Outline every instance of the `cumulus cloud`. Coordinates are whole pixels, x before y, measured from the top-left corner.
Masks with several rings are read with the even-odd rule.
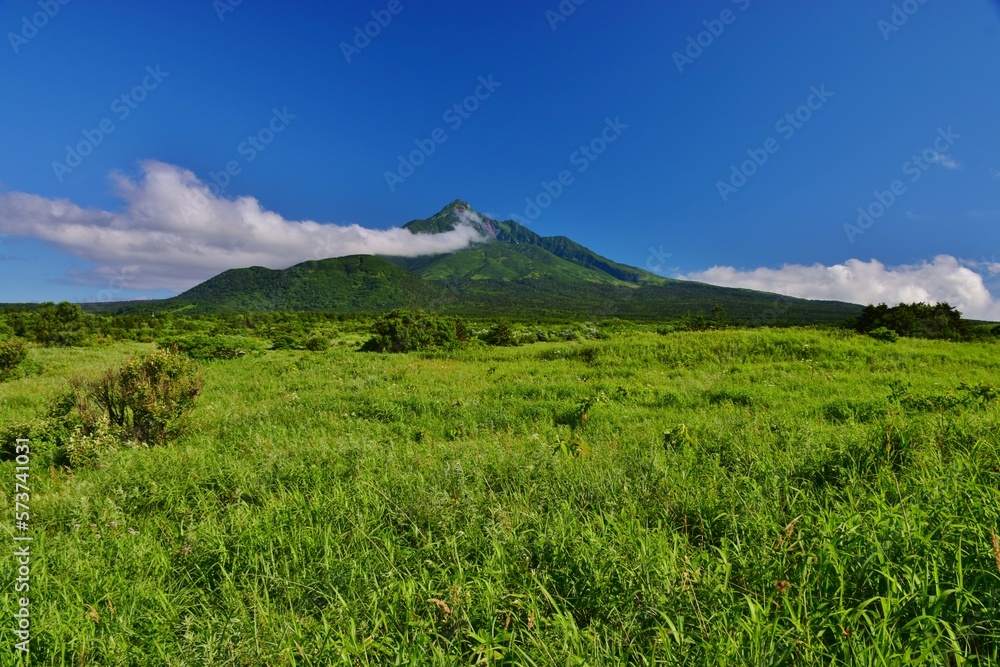
[[[680,278],[723,286],[753,289],[809,299],[843,301],[862,304],[878,303],[947,302],[960,310],[965,316],[976,319],[1000,320],[1000,304],[987,289],[982,276],[976,269],[992,274],[996,269],[994,262],[963,262],[949,255],[938,255],[932,262],[888,267],[875,259],[868,262],[854,259],[833,266],[815,265],[784,265],[780,269],[762,268],[746,270],[725,266],[717,266],[704,271],[679,276]]]
[[[263,208],[255,198],[247,196],[231,199],[218,196],[190,171],[154,160],[141,163],[141,178],[135,181],[119,173],[112,174],[113,185],[125,206],[117,212],[82,208],[67,200],[52,200],[26,193],[0,193],[0,233],[43,240],[60,249],[101,265],[95,271],[70,277],[77,282],[106,282],[110,272],[129,276],[128,288],[184,290],[227,269],[252,266],[283,268],[308,260],[359,254],[414,256],[452,252],[486,239],[478,230],[465,224],[442,234],[414,234],[403,228],[375,230],[356,225],[323,224],[313,221],[291,221]]]

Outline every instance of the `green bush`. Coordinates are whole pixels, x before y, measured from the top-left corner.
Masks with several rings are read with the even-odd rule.
[[[184,433],[187,417],[202,386],[202,379],[195,374],[190,361],[176,353],[158,350],[146,355],[129,359],[119,368],[109,369],[96,379],[74,381],[73,386],[76,396],[76,405],[86,436],[102,438],[109,431],[124,442],[135,442],[150,445],[161,445]]]
[[[247,337],[220,335],[195,334],[186,336],[165,339],[159,343],[159,348],[172,349],[185,354],[193,359],[204,360],[226,360],[240,358],[250,354],[262,354],[265,346],[261,340]]]
[[[884,327],[879,327],[874,329],[868,333],[869,336],[877,340],[885,342],[896,342],[899,336],[894,330]]]
[[[372,337],[361,347],[361,351],[369,351],[399,353],[437,348],[453,348],[469,339],[467,329],[461,320],[441,317],[420,312],[392,311],[375,322],[371,329]]]
[[[85,345],[88,338],[87,324],[94,318],[85,314],[80,305],[67,302],[56,304],[48,303],[40,304],[36,310],[8,314],[8,322],[18,335],[45,346],[68,347]]]
[[[72,432],[64,420],[48,416],[3,423],[0,427],[0,459],[5,460],[14,460],[17,453],[15,449],[18,439],[28,440],[33,463],[41,469],[60,462],[59,454]]]
[[[65,440],[62,449],[62,458],[73,469],[102,467],[108,455],[124,444],[119,436],[111,426],[107,418],[103,416],[98,421],[85,427],[79,426],[71,432]],[[127,444],[139,444],[133,442]]]
[[[494,324],[481,338],[486,343],[493,346],[516,346],[520,344],[516,334],[509,323],[503,321]]]
[[[6,380],[13,376],[17,368],[27,359],[28,353],[27,347],[24,342],[19,339],[15,338],[7,341],[0,342],[0,381]]]
[[[326,350],[330,347],[330,343],[329,339],[321,334],[314,334],[305,341],[305,349],[310,351],[321,352]]]
[[[291,335],[285,333],[274,335],[271,339],[271,346],[273,350],[300,350],[303,346],[301,340]]]
[[[970,340],[972,336],[969,322],[962,318],[961,313],[947,303],[939,303],[932,305],[925,303],[903,304],[890,307],[884,304],[866,306],[853,324],[858,332],[871,334],[881,329],[890,329],[900,336],[954,340]]]

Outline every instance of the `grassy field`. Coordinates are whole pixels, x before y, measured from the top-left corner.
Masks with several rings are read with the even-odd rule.
[[[1000,346],[901,339],[892,345],[847,332],[798,329],[659,334],[628,328],[601,340],[393,355],[357,352],[355,339],[322,352],[270,352],[260,357],[199,363],[205,382],[190,435],[167,447],[115,450],[94,469],[31,468],[31,665],[326,665],[344,664],[703,665],[987,665],[1000,663],[1000,551],[990,540],[1000,529],[1000,404],[991,388],[1000,376]],[[7,424],[41,415],[73,374],[93,373],[151,345],[120,344],[97,349],[31,349],[43,374],[0,384],[0,417]],[[14,461],[2,463],[5,529],[13,534]],[[8,643],[18,595],[5,585],[1,613]],[[17,560],[0,556],[3,581],[16,580]],[[17,664],[14,652],[3,649],[0,664]]]

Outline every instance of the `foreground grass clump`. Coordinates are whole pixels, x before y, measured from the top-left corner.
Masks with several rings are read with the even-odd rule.
[[[119,368],[111,368],[95,379],[73,381],[75,405],[84,428],[90,431],[97,430],[99,424],[106,422],[120,439],[150,445],[162,445],[182,434],[187,426],[186,418],[201,390],[201,380],[196,374],[188,360],[177,354],[163,351],[154,351],[142,356],[130,358]]]
[[[175,353],[158,350],[127,358],[121,366],[108,368],[94,377],[72,376],[68,388],[50,400],[44,411],[29,420],[10,420],[0,424],[0,454],[6,459],[13,459],[18,439],[32,440],[37,464],[76,468],[97,466],[113,450],[123,446],[152,446],[163,445],[183,434],[187,426],[187,418],[200,391],[202,381],[187,358]]]
[[[347,664],[663,664],[667,665],[996,664],[1000,659],[1000,485],[1000,355],[995,344],[900,339],[892,346],[858,334],[806,330],[678,332],[663,336],[623,327],[608,339],[374,356],[335,346],[324,354],[278,350],[255,359],[201,363],[206,383],[192,414],[193,430],[169,448],[116,450],[100,470],[32,470],[32,598],[33,660],[39,664],[314,665]],[[0,385],[0,404],[23,416],[45,404],[30,397],[60,390],[49,374]],[[40,361],[67,376],[95,360],[61,349]],[[13,559],[0,559],[3,577],[16,578]],[[8,594],[2,613],[13,614],[16,603]]]

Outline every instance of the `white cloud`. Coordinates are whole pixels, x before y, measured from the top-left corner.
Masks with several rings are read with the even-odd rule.
[[[472,210],[461,208],[456,208],[456,213],[462,223],[478,231],[485,236],[491,238],[496,238],[496,231],[491,220],[484,218],[479,214]]]
[[[933,159],[930,161],[950,170],[954,170],[959,169],[961,165],[949,155],[940,152],[936,152]]]
[[[964,265],[991,276],[1000,275],[1000,262],[997,261],[997,256],[995,255],[988,259],[984,258],[979,260],[962,260]]]
[[[939,255],[931,262],[889,267],[876,260],[865,262],[855,258],[834,266],[814,265],[784,265],[780,269],[762,268],[747,270],[719,266],[678,277],[723,286],[754,289],[810,299],[843,301],[862,304],[879,303],[895,304],[909,302],[947,302],[972,319],[1000,320],[1000,303],[985,286],[982,275],[973,268],[979,268],[990,274],[996,269],[993,263],[966,263],[948,255]]]
[[[52,200],[22,192],[0,193],[0,233],[43,240],[77,256],[102,265],[90,275],[72,276],[78,282],[106,282],[110,271],[129,275],[128,288],[184,290],[227,269],[252,266],[283,268],[311,259],[361,254],[415,256],[456,251],[485,238],[474,228],[464,225],[442,234],[414,234],[403,228],[376,230],[355,225],[322,224],[312,221],[291,221],[263,208],[255,198],[246,196],[231,200],[216,195],[190,171],[154,160],[141,163],[142,177],[136,182],[119,173],[111,176],[125,207],[117,212],[82,208],[67,200]]]

